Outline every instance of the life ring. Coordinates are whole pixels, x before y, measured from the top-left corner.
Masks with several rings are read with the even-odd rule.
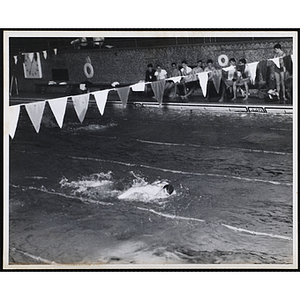
[[[92,78],[94,75],[94,70],[92,65],[90,64],[92,63],[87,63],[89,62],[85,63],[84,68],[84,73],[87,78]]]
[[[224,67],[228,65],[229,60],[227,56],[228,55],[223,54],[219,56],[218,59],[218,64],[222,67]]]

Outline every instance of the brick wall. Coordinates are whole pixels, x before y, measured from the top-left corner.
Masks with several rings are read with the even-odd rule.
[[[47,82],[52,79],[52,68],[68,69],[70,82],[81,82],[87,80],[96,83],[110,83],[117,81],[124,84],[137,82],[144,78],[146,67],[148,63],[159,64],[168,71],[172,62],[177,62],[179,65],[182,60],[187,60],[190,66],[194,66],[199,58],[205,61],[208,59],[214,59],[215,67],[219,67],[217,60],[219,55],[224,54],[230,58],[233,57],[237,59],[244,58],[249,62],[259,61],[263,59],[272,58],[274,54],[273,48],[276,42],[272,41],[264,41],[260,42],[253,42],[214,44],[188,45],[178,46],[170,46],[147,48],[129,49],[118,49],[76,50],[69,52],[58,52],[58,54],[49,56],[46,60],[42,57],[42,61],[43,79],[24,79],[24,77],[21,64],[17,69],[20,91],[25,91],[29,92],[34,91],[34,83]],[[89,57],[94,69],[94,75],[92,79],[87,79],[83,70],[87,57]],[[287,54],[292,54],[292,39],[279,40],[283,50]]]

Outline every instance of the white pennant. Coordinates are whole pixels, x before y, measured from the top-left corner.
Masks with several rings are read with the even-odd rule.
[[[18,123],[20,110],[20,105],[16,105],[12,106],[9,106],[7,111],[6,122],[6,129],[13,140],[15,134],[16,128]]]
[[[57,48],[52,49],[54,50],[55,55],[57,55]]]
[[[256,73],[258,62],[252,62],[254,63],[250,63],[247,65],[251,76],[251,83],[254,84],[255,84]]]
[[[47,100],[55,118],[60,128],[62,128],[66,109],[67,101],[67,97],[63,97],[65,98],[59,98],[55,99]]]
[[[105,107],[107,100],[108,92],[111,90],[107,89],[109,90],[103,90],[93,93],[94,96],[97,104],[97,106],[99,110],[101,115],[103,115]]]
[[[88,108],[89,98],[89,94],[81,94],[83,95],[72,96],[72,99],[75,110],[80,121],[82,123],[84,119]]]
[[[47,51],[45,50],[43,51],[42,51],[44,58],[47,59]]]
[[[200,72],[202,73],[197,73],[199,82],[202,90],[203,96],[206,97],[207,91],[208,74],[208,72]]]
[[[15,65],[16,63],[17,65],[18,57],[19,56],[14,56]]]
[[[278,68],[280,68],[280,64],[279,59],[281,58],[277,57],[276,58],[268,59],[274,62]]]
[[[32,62],[34,57],[34,53],[28,53],[28,56],[31,62]]]
[[[26,110],[34,127],[37,133],[38,132],[39,132],[41,122],[44,110],[45,105],[45,101],[40,101],[38,102],[37,102],[26,104],[25,105]]]

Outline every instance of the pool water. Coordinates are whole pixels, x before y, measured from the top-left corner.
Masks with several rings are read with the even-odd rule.
[[[99,113],[96,105],[90,105],[84,123],[79,122],[72,106],[68,105],[63,128],[58,127],[47,106],[39,134],[35,132],[23,107],[14,140],[10,140],[9,259],[10,264],[41,264],[45,263],[79,265],[135,265],[146,264],[163,265],[252,264],[293,264],[293,221],[292,180],[293,176],[292,137],[292,115],[286,114],[205,111],[199,109],[131,106],[126,108],[107,106],[103,117]],[[119,195],[131,187],[155,182],[157,180],[165,180],[173,185],[176,192],[167,198],[151,199],[142,196],[131,199],[118,199]]]

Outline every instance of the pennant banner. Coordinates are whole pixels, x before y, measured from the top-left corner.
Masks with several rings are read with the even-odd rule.
[[[18,123],[20,111],[20,105],[13,105],[15,106],[10,106],[8,107],[6,123],[6,129],[13,140],[15,134],[16,128]]]
[[[268,59],[272,61],[273,61],[278,68],[280,68],[280,59],[279,61],[280,57],[278,57],[276,58]]]
[[[67,97],[63,97],[65,98],[59,98],[55,99],[47,100],[50,107],[57,122],[60,128],[62,128],[66,109],[67,101]]]
[[[182,76],[175,76],[177,77],[172,77],[167,79],[167,80],[171,80],[175,83],[179,83],[181,80]]]
[[[43,51],[42,51],[44,58],[47,59],[47,51],[45,50]]]
[[[37,102],[25,104],[25,107],[29,117],[37,133],[39,132],[41,122],[44,110],[45,105],[45,101],[40,101],[38,102]]]
[[[201,73],[197,73],[199,82],[202,90],[203,96],[206,97],[207,91],[208,74],[208,72],[203,72]]]
[[[156,98],[160,105],[162,104],[164,91],[165,84],[165,80],[161,80],[157,81],[151,82],[151,87],[154,93],[154,97]]]
[[[217,92],[218,93],[219,93],[221,80],[222,78],[222,70],[215,70],[214,72],[213,70],[212,76],[212,80],[214,85]]]
[[[108,92],[111,90],[104,90],[100,91],[93,93],[94,97],[95,97],[96,103],[101,115],[103,115],[105,107],[107,100]]]
[[[130,90],[129,86],[125,87],[118,88],[116,89],[120,99],[122,101],[123,107],[126,107],[128,99],[129,92]]]
[[[89,98],[89,94],[81,94],[83,95],[72,96],[73,105],[79,120],[82,123],[84,119],[88,108]]]

